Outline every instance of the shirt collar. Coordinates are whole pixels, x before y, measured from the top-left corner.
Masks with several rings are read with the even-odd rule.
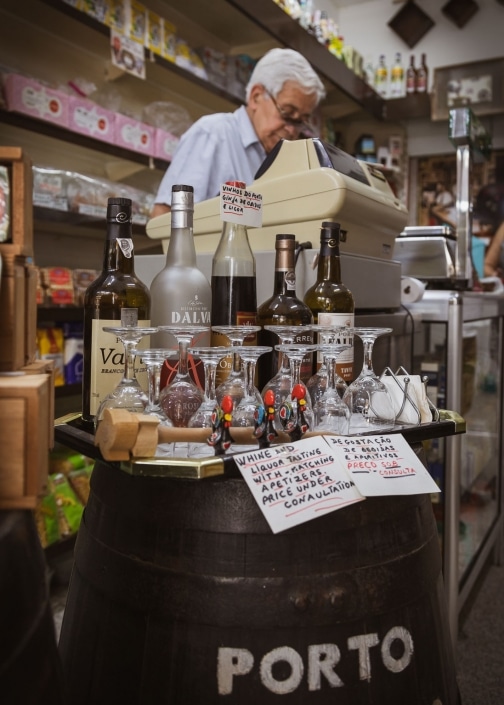
[[[252,145],[258,145],[262,151],[266,154],[262,145],[255,131],[245,106],[242,106],[235,111],[237,119],[241,138],[244,148],[247,148]]]

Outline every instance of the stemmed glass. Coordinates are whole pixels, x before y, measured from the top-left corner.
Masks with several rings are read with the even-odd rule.
[[[217,386],[216,391],[217,399],[220,404],[224,396],[232,396],[235,408],[245,394],[246,384],[246,379],[245,372],[242,365],[242,358],[238,349],[232,350],[232,368],[228,376],[222,383]],[[212,330],[217,333],[224,335],[229,339],[232,348],[237,348],[254,347],[252,346],[244,346],[245,337],[253,333],[257,333],[261,328],[261,326],[245,325],[234,325],[212,326]]]
[[[319,351],[322,357],[322,363],[320,367],[307,382],[307,387],[313,407],[322,396],[327,388],[328,382],[328,362],[323,350],[320,346],[327,345],[335,341],[335,338],[340,338],[342,334],[345,338],[352,335],[353,330],[346,326],[334,325],[324,325],[314,324],[311,329],[318,333],[319,343]],[[334,369],[334,387],[342,397],[348,385]],[[352,346],[352,344],[345,344],[344,350]]]
[[[268,346],[243,346],[240,353],[244,368],[246,379],[246,384],[244,396],[235,407],[232,416],[232,426],[245,427],[253,427],[255,423],[255,419],[257,410],[263,403],[262,397],[255,386],[255,371],[257,361],[261,355],[272,351],[272,348]],[[239,450],[247,450],[242,445]]]
[[[339,435],[347,435],[349,431],[350,410],[346,403],[342,400],[336,385],[336,360],[343,350],[347,349],[352,346],[347,343],[336,343],[334,342],[317,346],[322,353],[326,364],[327,374],[327,384],[325,389],[313,405],[314,419],[314,430],[319,431],[333,432]]]
[[[387,388],[374,372],[372,362],[373,345],[378,337],[392,332],[392,328],[383,328],[359,327],[354,329],[354,333],[363,341],[364,355],[363,369],[360,374],[348,387],[343,397],[343,401],[348,405],[351,412],[350,427],[349,432],[365,432],[375,427],[379,429],[386,427],[392,427],[395,421],[395,413],[392,400]]]
[[[229,348],[222,346],[211,347],[204,346],[202,347],[192,347],[188,348],[188,352],[202,361],[204,366],[205,384],[204,397],[202,403],[189,420],[188,427],[193,428],[200,428],[211,427],[211,423],[212,415],[218,403],[216,397],[215,383],[217,366],[220,360],[229,354]],[[202,457],[213,453],[207,443],[200,443],[194,442],[188,444],[188,457]]]
[[[122,344],[124,348],[124,369],[122,379],[112,392],[103,399],[98,409],[95,420],[96,424],[100,421],[106,408],[120,408],[136,413],[143,413],[147,402],[147,398],[136,376],[134,363],[137,352],[136,348],[144,336],[156,333],[159,328],[153,327],[127,326],[107,327],[102,328],[104,332],[114,335]]]
[[[171,333],[177,341],[179,352],[179,362],[177,372],[171,383],[161,390],[159,400],[164,411],[175,427],[186,427],[191,417],[199,407],[203,399],[203,392],[191,379],[188,368],[188,348],[195,336],[201,333],[207,332],[210,328],[203,326],[188,326],[164,325],[159,327],[159,332]]]
[[[304,358],[307,354],[312,353],[317,349],[317,345],[291,344],[280,344],[275,346],[275,349],[281,353],[283,353],[287,356],[291,368],[292,382],[291,390],[284,403],[289,403],[292,407],[292,412],[297,415],[298,410],[296,399],[292,397],[292,391],[296,385],[301,384],[306,388],[300,377],[301,367]],[[306,400],[305,417],[310,429],[313,427],[313,412],[310,397],[306,390]]]
[[[291,366],[287,354],[282,351],[279,356],[278,367],[277,373],[268,381],[262,390],[263,399],[266,392],[271,389],[275,396],[275,416],[278,422],[278,413],[280,406],[290,394],[293,386]],[[278,337],[281,345],[292,345],[300,330],[300,326],[278,325],[265,325],[264,329],[275,333]]]

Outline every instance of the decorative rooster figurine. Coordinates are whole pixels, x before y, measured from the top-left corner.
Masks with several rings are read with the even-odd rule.
[[[274,426],[275,412],[275,396],[273,390],[268,389],[263,397],[264,406],[258,406],[255,413],[255,426],[254,435],[258,440],[260,449],[267,447],[279,436]]]
[[[214,447],[215,455],[224,455],[229,448],[233,441],[230,430],[232,419],[233,401],[231,397],[227,395],[222,398],[221,406],[216,406],[211,418],[212,433],[208,439],[208,444]]]
[[[306,400],[307,390],[303,383],[297,383],[293,388],[291,394],[292,401],[286,401],[281,404],[279,411],[279,416],[285,430],[289,435],[292,441],[300,440],[302,436],[309,428],[309,424],[305,414],[307,404]]]

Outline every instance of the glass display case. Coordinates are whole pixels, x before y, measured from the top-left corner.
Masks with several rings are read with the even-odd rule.
[[[428,376],[428,394],[436,407],[458,411],[466,422],[466,434],[443,439],[434,439],[426,443],[428,468],[443,492],[433,498],[443,551],[444,574],[452,628],[456,636],[458,615],[492,550],[498,561],[502,530],[502,471],[503,443],[502,385],[503,381],[502,330],[504,310],[504,298],[483,293],[440,291],[427,291],[421,301],[408,307],[417,324],[413,344],[415,373]]]

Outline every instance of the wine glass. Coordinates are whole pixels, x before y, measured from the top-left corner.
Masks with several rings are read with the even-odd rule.
[[[232,427],[254,427],[258,408],[265,405],[262,398],[255,385],[255,371],[257,361],[261,355],[272,351],[271,346],[243,346],[240,353],[243,363],[246,380],[246,385],[244,395],[235,407],[232,415],[231,434],[232,436]],[[234,451],[238,449],[243,452],[247,450],[257,448],[257,444],[249,447],[241,446],[240,447],[232,446],[231,450]]]
[[[199,407],[203,399],[203,392],[190,377],[188,366],[188,348],[195,336],[210,329],[204,326],[191,326],[163,325],[158,328],[159,332],[169,333],[177,339],[179,354],[179,362],[177,372],[171,383],[161,390],[159,397],[162,408],[175,427],[186,427],[191,417]]]
[[[367,432],[375,428],[380,431],[385,427],[393,427],[395,420],[395,413],[392,400],[387,388],[374,372],[372,362],[373,345],[378,337],[392,332],[391,328],[356,327],[353,332],[363,341],[364,355],[363,367],[360,374],[348,387],[343,397],[343,401],[348,405],[351,413],[349,433]]]
[[[328,363],[324,352],[324,348],[318,348],[322,359],[321,365],[308,381],[306,385],[311,399],[312,407],[314,407],[316,403],[322,396],[327,388],[328,380]],[[311,329],[318,333],[318,338],[320,345],[329,344],[340,338],[342,333],[344,338],[352,335],[353,329],[340,325],[314,324]],[[342,397],[348,385],[334,369],[334,387]],[[345,349],[352,347],[352,344],[345,345]]]
[[[323,353],[327,371],[327,384],[325,389],[313,405],[314,421],[314,430],[324,432],[331,432],[340,435],[348,435],[349,430],[350,410],[346,403],[342,400],[336,385],[336,361],[341,352],[352,346],[348,343],[339,343],[333,342],[318,345],[318,350]]]
[[[309,428],[313,428],[313,412],[310,397],[304,384],[301,380],[300,375],[302,362],[306,355],[314,352],[318,346],[311,344],[280,344],[275,346],[276,350],[287,355],[291,369],[292,381],[292,386],[289,394],[283,402],[291,406],[293,418],[298,415],[298,404],[296,396],[291,393],[296,386],[302,385],[306,391],[305,399],[306,403],[304,413]]]
[[[221,403],[224,396],[231,396],[235,407],[244,396],[246,387],[246,379],[245,372],[243,368],[240,353],[236,349],[232,351],[232,367],[228,376],[216,389],[216,396],[219,404]],[[212,330],[217,333],[224,335],[229,339],[232,348],[251,347],[253,346],[244,346],[245,337],[253,333],[257,333],[262,327],[245,324],[247,325],[232,325],[212,326]]]
[[[216,397],[215,383],[217,366],[220,360],[229,354],[229,349],[224,346],[209,347],[207,346],[199,347],[197,346],[188,348],[188,352],[202,361],[204,366],[205,386],[203,401],[197,410],[191,417],[188,423],[188,427],[193,428],[200,428],[211,427],[212,415],[218,403]],[[206,456],[212,453],[208,443],[189,443],[188,448],[188,457],[197,457]]]
[[[266,383],[261,392],[263,397],[267,391],[271,389],[273,391],[275,399],[274,403],[276,424],[277,428],[281,428],[278,413],[281,405],[290,394],[293,386],[291,366],[288,357],[286,353],[281,352],[279,356],[278,367],[277,373]],[[264,329],[274,333],[278,336],[281,345],[293,344],[297,335],[299,334],[299,326],[279,325],[265,325]]]
[[[136,376],[134,361],[137,354],[137,346],[144,336],[157,333],[158,327],[122,326],[112,327],[105,326],[102,331],[114,335],[122,344],[124,348],[124,367],[122,379],[112,392],[103,399],[98,409],[95,420],[95,425],[100,421],[106,408],[120,408],[136,413],[143,413],[147,403],[147,397]]]

